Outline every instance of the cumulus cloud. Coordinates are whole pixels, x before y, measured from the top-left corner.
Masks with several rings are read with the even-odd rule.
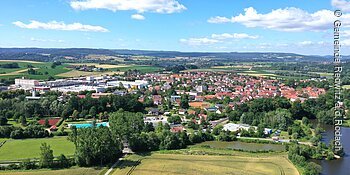
[[[220,41],[215,39],[205,38],[206,37],[202,38],[194,38],[184,39],[180,39],[180,42],[191,46],[198,46],[205,45],[209,45],[217,43],[221,42]]]
[[[301,9],[292,7],[281,9],[273,10],[269,13],[263,14],[258,13],[252,6],[243,10],[246,13],[231,17],[224,17],[220,16],[212,17],[207,21],[210,23],[238,23],[242,24],[247,27],[259,27],[277,30],[284,31],[324,31],[330,29],[333,24],[335,17],[333,12],[329,10],[320,10],[313,13],[310,13]],[[349,27],[350,14],[343,14],[343,23],[345,27]]]
[[[213,34],[209,37],[193,38],[185,39],[181,39],[180,42],[190,45],[194,46],[205,45],[209,45],[218,43],[222,43],[230,39],[256,39],[260,37],[256,35],[251,35],[244,33],[232,33],[234,34],[227,33],[223,33],[221,34]]]
[[[343,11],[344,12],[350,12],[350,1],[344,0],[332,0],[332,6]]]
[[[144,20],[145,18],[143,15],[139,14],[135,14],[131,15],[131,18],[137,20]]]
[[[146,12],[163,13],[173,13],[180,12],[187,9],[186,8],[186,7],[178,2],[177,0],[74,0],[70,2],[70,6],[74,9],[77,10],[100,9],[105,9],[110,10],[115,12],[116,11],[134,10],[140,13]]]
[[[33,20],[31,20],[30,23],[26,24],[20,21],[13,22],[13,24],[21,28],[32,29],[37,29],[56,30],[73,31],[77,31],[96,32],[108,32],[108,30],[107,29],[100,26],[86,25],[79,23],[66,24],[63,22],[51,21],[46,23]]]
[[[260,36],[255,35],[253,36],[254,35],[249,35],[245,33],[236,33],[232,34],[226,33],[222,33],[224,34],[212,34],[211,37],[215,39],[222,39],[220,40],[229,39],[256,39]]]

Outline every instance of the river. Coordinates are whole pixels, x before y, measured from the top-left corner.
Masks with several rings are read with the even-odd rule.
[[[316,161],[318,163],[322,166],[322,175],[350,175],[350,138],[350,128],[344,127],[341,128],[342,135],[342,139],[341,139],[344,150],[346,154],[343,158],[335,160],[329,161],[326,160]],[[332,125],[326,125],[322,127],[326,130],[325,131],[322,135],[323,137],[322,141],[328,145],[331,139],[332,140],[334,136],[333,130],[334,132],[334,129]]]

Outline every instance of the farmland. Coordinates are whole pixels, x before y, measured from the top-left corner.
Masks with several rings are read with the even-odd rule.
[[[19,68],[1,68],[0,75],[0,79],[4,79],[24,77],[34,79],[48,79],[49,77],[58,78],[76,77],[83,76],[98,76],[108,74],[108,75],[119,74],[129,70],[138,70],[144,73],[149,72],[153,72],[161,70],[159,67],[140,65],[112,64],[105,64],[83,63],[64,63],[53,68],[51,66],[53,62],[41,62],[21,60],[20,61],[16,60],[17,61],[5,60],[0,60],[0,65],[10,63],[14,63],[14,62],[18,63]],[[70,68],[67,67],[74,65],[80,65],[95,66],[98,68],[102,68],[107,70],[105,71],[97,71],[95,72],[81,71]],[[29,68],[31,68],[37,72],[37,74],[29,74],[28,71]]]
[[[270,62],[262,63],[249,63],[241,62],[239,63],[230,63],[229,65],[221,66],[213,66],[208,68],[192,69],[182,71],[184,72],[228,72],[235,73],[239,75],[243,75],[257,77],[284,79],[286,78],[299,79],[306,79],[312,77],[326,77],[328,78],[333,74],[329,73],[320,71],[318,72],[307,71],[293,70],[286,70],[282,67],[288,65],[292,67],[293,66],[297,67],[300,66],[293,63],[282,64],[278,65],[281,67],[275,67],[273,65],[277,63],[268,63]]]
[[[0,152],[0,161],[11,161],[22,160],[28,158],[39,158],[40,151],[40,147],[41,143],[45,142],[50,145],[53,150],[54,156],[58,156],[61,154],[69,155],[73,155],[74,153],[74,144],[66,139],[68,138],[66,137],[53,137],[55,138],[33,139],[15,140],[11,139],[7,140],[7,142],[1,147]]]
[[[231,174],[233,173],[238,175],[255,174],[274,174],[278,175],[282,174],[295,175],[299,174],[296,168],[289,162],[284,154],[277,154],[273,155],[267,154],[254,154],[231,151],[228,152],[233,155],[209,155],[201,151],[203,155],[183,155],[175,150],[176,154],[170,153],[153,153],[149,155],[131,155],[122,160],[112,175],[137,174],[147,175],[170,174],[193,174],[193,173],[206,175],[213,174]],[[220,151],[218,152],[225,153]]]

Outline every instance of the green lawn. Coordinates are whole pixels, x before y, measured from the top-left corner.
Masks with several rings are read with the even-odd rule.
[[[24,159],[29,158],[38,158],[40,153],[40,149],[41,143],[45,142],[50,145],[54,153],[54,156],[58,156],[61,154],[69,155],[73,155],[74,153],[74,144],[66,139],[68,138],[66,137],[53,137],[53,138],[31,139],[27,139],[19,140],[9,139],[0,149],[0,161],[12,161]]]

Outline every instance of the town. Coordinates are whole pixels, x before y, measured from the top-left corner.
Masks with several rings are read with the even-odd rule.
[[[241,104],[254,99],[263,98],[284,97],[288,99],[292,102],[299,100],[301,103],[307,99],[314,99],[326,92],[324,88],[310,87],[296,89],[279,82],[278,80],[237,75],[230,73],[216,72],[199,72],[197,73],[163,74],[159,73],[151,73],[137,76],[137,80],[131,81],[125,81],[132,77],[112,76],[107,75],[98,77],[93,76],[65,79],[60,79],[52,81],[43,81],[27,79],[16,79],[15,84],[8,87],[9,90],[23,90],[31,92],[32,96],[27,96],[27,100],[40,100],[40,94],[51,91],[63,92],[60,100],[75,93],[86,92],[92,92],[90,97],[98,99],[103,96],[133,94],[141,94],[138,99],[139,102],[150,104],[144,119],[145,123],[149,122],[156,126],[159,122],[171,124],[171,131],[177,132],[186,130],[186,126],[180,124],[192,122],[199,125],[203,122],[210,122],[210,129],[221,123],[225,124],[223,129],[235,132],[243,129],[247,131],[251,127],[257,130],[257,126],[251,126],[247,124],[238,124],[228,123],[228,118],[227,111],[231,111]],[[268,135],[272,133],[272,128],[265,128],[264,134]],[[179,120],[169,123],[174,116]],[[87,95],[76,95],[80,98],[85,98]],[[165,92],[172,91],[170,95]],[[273,139],[278,141],[278,136]],[[117,89],[112,92],[111,89]]]

